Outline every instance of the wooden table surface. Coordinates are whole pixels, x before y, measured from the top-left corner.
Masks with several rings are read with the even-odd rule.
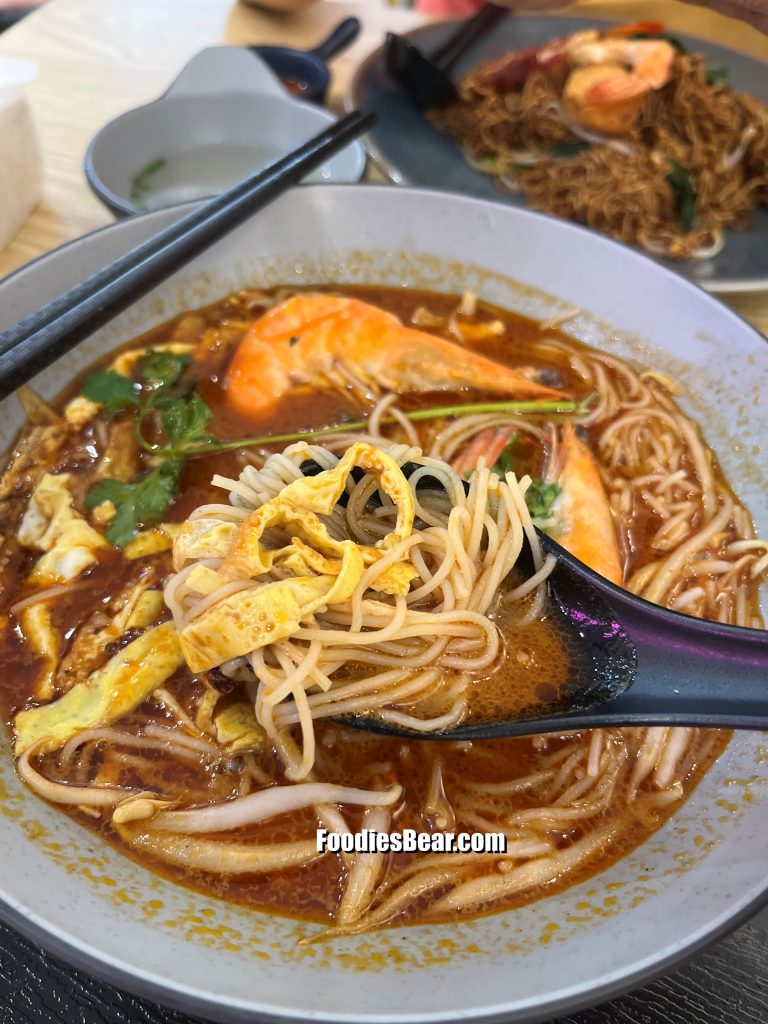
[[[111,216],[88,189],[82,170],[83,154],[91,137],[101,125],[123,111],[157,97],[194,53],[206,46],[223,43],[283,42],[299,46],[312,46],[343,16],[356,13],[364,24],[356,44],[334,62],[331,104],[338,106],[357,63],[379,43],[385,30],[403,31],[419,23],[421,17],[412,11],[390,7],[382,0],[325,0],[294,16],[270,15],[231,0],[51,0],[0,38],[0,54],[36,61],[40,71],[29,92],[42,144],[45,166],[45,198],[15,240],[0,255],[0,276],[68,240],[110,222]],[[672,28],[704,37],[768,60],[768,38],[743,23],[723,17],[711,11],[670,0],[621,1],[587,0],[568,10],[624,18],[661,18]],[[768,292],[734,295],[726,301],[768,334]]]

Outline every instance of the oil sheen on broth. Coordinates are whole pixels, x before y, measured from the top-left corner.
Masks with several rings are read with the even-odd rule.
[[[391,828],[480,830],[522,819],[546,800],[556,803],[567,787],[584,781],[592,737],[586,734],[475,743],[410,742],[378,737],[322,720],[316,722],[318,780],[363,788],[397,779],[405,790]],[[479,908],[483,912],[527,902],[581,880],[616,861],[654,832],[689,794],[727,742],[727,734],[691,730],[674,772],[681,785],[674,799],[660,801],[646,778],[631,799],[632,763],[643,741],[643,730],[606,732],[604,750],[616,755],[616,773],[607,803],[572,821],[555,815],[541,826],[541,834],[554,851],[567,849],[599,826],[609,836],[596,853],[563,876]],[[309,388],[280,402],[262,421],[241,419],[223,399],[220,382],[249,317],[248,295],[236,295],[208,308],[185,314],[127,345],[151,347],[178,340],[197,344],[199,353],[190,371],[202,396],[215,415],[208,429],[221,439],[291,432],[359,418],[360,407],[351,395]],[[256,877],[192,873],[141,855],[132,847],[124,851],[149,867],[194,888],[240,903],[328,923],[343,891],[345,871],[335,857],[324,857],[307,867]],[[556,699],[571,676],[572,661],[556,628],[545,618],[506,636],[507,658],[493,674],[472,684],[471,713],[486,718]],[[525,366],[576,397],[585,397],[585,382],[563,351],[583,361],[591,351],[559,331],[482,303],[466,323],[500,323],[503,329],[482,339],[482,354],[499,361]],[[132,563],[109,547],[88,575],[86,586],[76,586],[49,602],[52,621],[70,638],[143,572],[153,572],[159,582],[172,570],[168,552]],[[2,556],[4,611],[0,650],[5,668],[0,697],[6,723],[28,702],[40,663],[21,639],[7,608],[24,596],[23,584],[35,556],[10,543]],[[218,801],[238,794],[238,757],[225,766],[182,761],[151,749],[140,763],[127,752],[110,765],[111,781],[143,789],[172,783],[192,793],[213,787]],[[236,451],[190,459],[181,478],[179,494],[163,520],[178,523],[201,504],[223,500],[210,483],[213,472],[236,478],[244,462]],[[458,305],[458,297],[401,289],[343,287],[345,292],[395,313],[407,324],[420,306],[447,323]],[[622,546],[627,565],[626,578],[659,556],[652,543],[659,525],[652,513],[635,510],[623,524]],[[304,810],[219,837],[257,842],[282,842],[314,835],[316,818]],[[84,477],[93,466],[98,427],[89,426],[58,453],[50,470]],[[51,779],[82,784],[105,755],[94,747],[90,764],[46,754],[39,767]],[[547,453],[526,435],[516,439],[516,471],[541,477]],[[195,707],[202,683],[182,668],[165,685],[183,708]],[[136,732],[153,723],[171,725],[172,715],[148,700],[120,725]],[[270,783],[282,781],[280,765],[271,747],[251,753],[255,774]],[[402,397],[404,409],[469,401],[466,394],[443,394]],[[99,821],[72,808],[71,814],[114,846],[122,844],[106,818]],[[408,870],[414,855],[391,854],[384,870],[391,874]],[[416,900],[397,921],[418,919],[427,905]],[[222,707],[237,700],[236,688],[223,683]],[[5,507],[6,525],[19,513],[11,498]],[[543,337],[557,341],[551,355],[541,354]],[[79,390],[76,381],[61,398],[58,409]],[[353,829],[363,817],[352,809],[345,816]],[[582,766],[571,780],[565,772],[571,762]],[[597,455],[591,426],[583,433]],[[489,868],[480,862],[468,872],[480,875]],[[426,423],[423,436],[428,444],[434,425]],[[727,487],[715,462],[717,485]],[[446,912],[435,916],[449,920],[461,914]],[[754,589],[749,614],[757,616]],[[523,780],[519,786],[504,786],[509,779]],[[119,430],[119,418],[105,430]],[[104,651],[108,658],[119,646]]]

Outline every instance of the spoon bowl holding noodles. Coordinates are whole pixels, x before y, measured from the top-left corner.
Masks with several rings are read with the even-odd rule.
[[[346,724],[384,734],[447,740],[486,739],[607,726],[700,726],[737,729],[764,729],[768,727],[768,632],[711,622],[662,608],[617,586],[581,562],[539,528],[533,527],[543,552],[556,560],[547,580],[548,593],[546,619],[564,642],[559,650],[568,667],[561,685],[541,684],[523,698],[516,687],[491,708],[482,699],[457,726],[424,733],[365,716],[342,719]],[[533,566],[530,545],[524,545],[523,558]],[[439,482],[430,476],[420,486],[434,488]],[[302,464],[302,472],[313,472],[318,468],[311,462]],[[415,466],[404,466],[409,474],[419,469]],[[553,656],[545,640],[544,655]]]
[[[559,688],[541,687],[528,704],[510,710],[499,708],[496,715],[472,714],[458,726],[428,734],[362,716],[342,719],[347,725],[384,734],[447,740],[488,739],[613,726],[687,726],[758,730],[768,729],[768,635],[763,631],[708,622],[661,608],[611,584],[576,559],[545,534],[539,536],[543,549],[558,560],[548,581],[551,616],[563,634],[569,659],[569,681]]]
[[[712,628],[711,679],[730,635],[756,644],[732,682],[761,656],[759,589],[766,567],[765,471],[754,448],[766,432],[766,343],[726,308],[641,256],[569,224],[456,196],[366,188],[298,190],[261,213],[35,379],[26,429],[15,398],[0,406],[7,438],[18,432],[0,566],[9,574],[3,711],[16,725],[17,758],[0,758],[4,796],[2,914],[34,938],[102,977],[212,1020],[317,1018],[326,1024],[511,1019],[526,1024],[567,1014],[642,982],[745,917],[765,892],[765,741],[761,733],[663,725],[619,727],[608,716],[642,689],[648,630],[637,610],[674,625],[655,654],[654,679],[677,654],[704,649]],[[415,732],[413,718],[438,720],[528,680],[520,700],[549,709],[567,680],[567,632],[577,618],[609,660],[602,624],[622,623],[616,651],[638,655],[636,684],[600,708],[602,729],[577,726],[578,715],[527,738],[434,740],[379,735],[335,720],[356,715]],[[47,257],[0,284],[1,312],[11,323],[173,221],[169,211],[119,224]],[[378,382],[379,350],[408,349],[417,336],[438,385],[447,367],[495,361],[540,390],[526,399],[462,384],[421,393]],[[387,344],[362,351],[348,332],[325,365],[318,324],[264,338],[295,292],[368,304],[371,324],[387,324]],[[502,834],[506,853],[320,854],[317,830]],[[275,613],[307,612],[296,633],[195,671],[185,658],[211,656],[200,628],[223,573],[208,638],[228,645],[238,629],[230,610],[260,600],[269,586]],[[29,504],[79,532],[79,575],[50,585],[44,574],[68,564],[40,546]],[[229,401],[228,371],[247,334],[250,354],[263,347],[281,358],[259,394],[259,373],[242,376],[262,404]],[[255,544],[180,562],[194,523],[219,517],[223,533]],[[554,544],[621,583],[588,604],[583,581],[598,584]],[[311,768],[303,777],[303,726],[316,739]],[[29,645],[53,634],[56,668]],[[56,455],[28,456],[63,437]]]
[[[336,537],[371,538],[391,552],[383,561],[392,565],[400,539],[404,557],[418,550],[438,560],[439,568],[430,572],[420,555],[407,588],[378,583],[374,566],[361,575],[362,584],[335,599],[353,602],[351,618],[340,611],[323,629],[302,629],[298,618],[292,632],[301,638],[290,656],[291,671],[281,685],[261,651],[247,654],[260,687],[257,706],[270,705],[270,715],[258,719],[276,739],[279,725],[301,720],[298,687],[316,688],[313,667],[329,662],[340,681],[303,700],[312,717],[333,714],[334,721],[382,735],[445,740],[480,740],[580,729],[623,726],[698,726],[759,729],[768,727],[768,635],[765,631],[709,622],[663,608],[626,591],[588,567],[530,521],[522,498],[527,482],[497,476],[482,468],[464,480],[447,464],[395,446],[387,456],[358,442],[340,459],[321,448],[294,446],[234,486],[231,498],[241,507],[256,501],[255,519],[273,503],[296,502],[306,517],[321,509]],[[222,653],[220,638],[205,637],[214,628],[228,629],[207,579],[202,613],[186,567],[180,597],[174,584],[172,606],[190,664],[207,640],[213,661],[228,661],[227,674],[235,678],[242,672],[234,646]],[[218,553],[208,536],[222,528],[222,511],[194,516],[191,548],[182,536],[176,547],[177,564],[185,567],[202,545],[209,567],[211,555],[225,555],[219,570],[227,615],[235,614],[242,593],[229,598],[233,580],[247,576],[242,557],[227,574],[227,540]],[[446,612],[448,594],[434,600],[435,582],[452,559],[481,563],[466,595],[455,594],[454,610]],[[497,653],[491,620],[462,665],[460,635],[467,636],[480,611],[496,623],[505,641]],[[392,483],[396,465],[416,507],[412,532],[398,536],[404,497]],[[239,508],[233,550],[247,534],[251,522]],[[286,580],[271,584],[262,576],[263,596],[273,603]],[[432,684],[411,684],[421,668],[440,670]],[[313,544],[324,544],[304,519],[298,533]],[[338,645],[347,643],[350,668],[340,673]],[[277,491],[271,462],[281,461],[285,485]],[[410,603],[413,622],[401,621],[399,599]],[[503,519],[500,499],[509,497],[516,510]],[[324,488],[327,503],[320,509],[309,495]],[[376,675],[376,664],[402,669]],[[439,557],[432,548],[445,525]],[[500,531],[491,538],[488,510]],[[291,630],[283,630],[277,639],[291,644]],[[455,698],[455,669],[464,680]],[[257,645],[268,653],[273,644],[260,638]],[[420,592],[433,593],[433,601],[417,599]],[[304,775],[312,764],[305,746]],[[365,671],[371,650],[381,651]],[[387,525],[397,527],[382,540],[380,535]],[[193,667],[210,667],[211,655]],[[333,477],[335,490],[329,499],[327,487]],[[388,603],[385,593],[403,595]],[[523,597],[522,612],[512,608]],[[296,529],[285,519],[289,536]],[[389,480],[382,474],[389,460]],[[537,632],[526,630],[534,619]],[[401,648],[389,649],[397,637]]]

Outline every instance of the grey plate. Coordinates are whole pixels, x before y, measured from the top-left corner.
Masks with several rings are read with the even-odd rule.
[[[524,198],[502,195],[490,178],[471,170],[454,144],[430,125],[392,81],[383,67],[383,49],[378,49],[360,66],[347,95],[347,108],[376,112],[379,120],[367,139],[369,152],[381,170],[396,184],[429,187],[524,206]],[[755,210],[750,228],[743,232],[727,231],[725,248],[715,258],[702,262],[658,260],[707,289],[723,293],[768,288],[768,209]],[[496,57],[508,51],[542,43],[583,28],[604,28],[605,20],[561,17],[514,17],[503,22],[491,34],[479,42],[457,66],[455,78],[467,73],[480,59]],[[768,67],[761,61],[693,37],[682,35],[678,36],[692,50],[705,53],[713,63],[729,68],[731,85],[768,103]],[[455,23],[443,22],[421,27],[408,34],[427,53],[440,44],[454,28]]]

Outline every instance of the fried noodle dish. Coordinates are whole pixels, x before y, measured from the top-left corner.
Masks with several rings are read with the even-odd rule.
[[[747,229],[754,209],[768,202],[768,107],[758,99],[728,86],[728,69],[709,64],[703,55],[689,52],[680,41],[664,32],[662,24],[650,22],[580,32],[480,64],[460,82],[458,102],[430,111],[431,122],[457,142],[473,169],[492,176],[503,191],[523,194],[531,207],[572,219],[660,257],[710,259],[724,247],[724,228]]]
[[[344,287],[344,291],[244,291],[166,324],[104,359],[50,405],[22,392],[28,417],[0,479],[2,708],[20,777],[32,791],[150,868],[217,897],[318,922],[337,936],[410,921],[447,920],[503,909],[561,889],[607,866],[646,839],[679,807],[726,744],[729,734],[690,728],[618,728],[493,741],[429,739],[456,724],[516,715],[568,692],[574,665],[548,599],[547,579],[554,564],[538,542],[535,524],[605,577],[655,602],[701,617],[759,628],[758,588],[768,572],[768,545],[754,535],[750,514],[732,492],[696,423],[678,407],[678,385],[658,372],[588,348],[550,323],[534,322],[478,300],[406,289]],[[317,828],[335,831],[497,832],[507,839],[504,853],[319,852]],[[379,735],[349,726],[356,715],[411,731],[406,738]]]

